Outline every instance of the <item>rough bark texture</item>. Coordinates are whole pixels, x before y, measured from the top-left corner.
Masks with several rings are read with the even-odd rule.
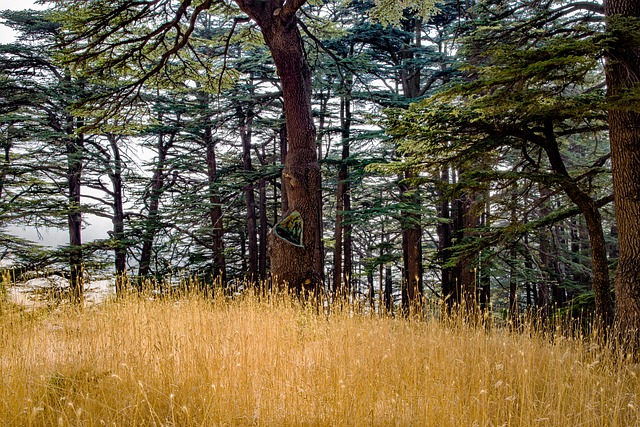
[[[289,287],[297,291],[308,290],[316,291],[321,282],[322,272],[318,271],[318,257],[321,257],[320,232],[319,192],[320,170],[315,149],[316,139],[316,130],[313,122],[311,106],[311,77],[303,47],[302,39],[298,29],[295,14],[304,1],[293,1],[282,4],[276,1],[263,1],[235,0],[241,9],[259,26],[275,63],[282,87],[286,125],[288,148],[283,175],[283,191],[286,195],[289,206],[283,217],[295,210],[300,213],[304,223],[303,232],[304,247],[296,247],[270,233],[270,246],[271,272],[276,281],[287,283]]]
[[[638,219],[640,211],[640,112],[625,107],[626,103],[623,98],[632,90],[640,90],[640,2],[636,0],[606,0],[605,5],[605,14],[607,18],[607,31],[615,37],[615,42],[609,47],[605,70],[607,86],[607,96],[611,104],[609,108],[609,134],[610,138],[615,210],[619,241],[619,259],[615,282],[616,298],[616,307],[615,318],[622,340],[630,351],[637,351],[640,347],[640,232],[640,223]]]

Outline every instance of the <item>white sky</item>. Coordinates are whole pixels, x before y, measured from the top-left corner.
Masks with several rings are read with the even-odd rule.
[[[17,235],[34,241],[38,241],[43,244],[53,246],[68,243],[68,232],[65,230],[42,228],[38,230],[34,227],[12,227],[11,231]],[[107,238],[107,230],[111,230],[111,225],[110,220],[91,216],[90,218],[84,217],[89,223],[88,227],[83,231],[83,241],[90,241],[96,238]],[[35,4],[35,0],[0,0],[0,10],[4,10],[45,9],[43,5]],[[14,32],[9,28],[0,24],[0,44],[13,42],[15,36]]]
[[[0,10],[5,10],[9,9],[13,10],[36,9],[41,9],[45,8],[41,5],[36,5],[34,0],[0,0]],[[15,36],[13,31],[9,28],[3,25],[0,25],[0,44],[12,42]]]

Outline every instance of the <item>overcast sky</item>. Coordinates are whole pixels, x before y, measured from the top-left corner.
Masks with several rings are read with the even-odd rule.
[[[36,5],[34,0],[0,0],[0,10],[5,10],[10,9],[14,10],[35,9],[43,9],[43,5]],[[4,25],[0,25],[0,43],[7,43],[13,41],[14,37],[13,31]]]
[[[19,236],[39,242],[46,245],[55,246],[68,243],[68,232],[65,230],[55,230],[44,228],[37,229],[33,227],[12,227],[11,231]],[[87,227],[83,232],[83,241],[87,242],[97,238],[107,238],[107,230],[111,229],[111,223],[108,219],[93,217],[84,217],[88,220]],[[44,9],[43,5],[37,5],[34,0],[0,0],[0,10],[5,10]],[[11,43],[14,39],[14,35],[13,31],[4,25],[0,25],[0,44],[5,43]]]

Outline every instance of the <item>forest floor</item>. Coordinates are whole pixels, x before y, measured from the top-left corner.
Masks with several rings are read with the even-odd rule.
[[[432,426],[640,426],[640,366],[624,361],[596,337],[567,336],[558,332],[540,333],[528,328],[518,334],[503,328],[475,328],[461,321],[415,320],[365,314],[351,307],[326,313],[283,296],[264,299],[187,296],[178,299],[132,296],[83,307],[64,304],[28,309],[7,300],[8,291],[0,304],[0,424],[7,426]]]

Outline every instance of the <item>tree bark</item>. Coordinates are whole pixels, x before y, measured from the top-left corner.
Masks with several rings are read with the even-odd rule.
[[[250,283],[254,281],[258,278],[258,251],[256,211],[253,181],[246,184],[244,188],[247,225],[248,265],[248,269],[245,274]],[[239,127],[243,150],[243,170],[250,173],[253,170],[251,158],[251,150],[253,113],[250,107],[245,112],[238,106],[237,111],[239,119]]]
[[[438,243],[438,256],[439,262],[443,265],[441,269],[441,287],[442,297],[448,313],[450,313],[452,308],[459,302],[459,298],[457,294],[454,274],[452,267],[445,267],[444,264],[449,260],[449,250],[452,246],[452,226],[449,200],[443,190],[438,189],[437,194],[440,201],[438,208],[438,216],[440,220],[437,225]],[[449,169],[447,165],[440,171],[440,179],[443,188],[449,185]]]
[[[6,132],[6,137],[2,141],[1,147],[3,154],[2,163],[0,167],[0,199],[1,201],[7,174],[10,168],[11,164],[11,159],[12,137],[13,129],[12,125],[8,125]]]
[[[402,240],[404,275],[402,287],[402,303],[403,311],[407,314],[412,310],[420,310],[422,305],[423,279],[422,252],[422,228],[420,224],[420,215],[412,212],[404,211],[402,214]],[[407,203],[416,206],[420,203],[419,199],[411,193],[406,193],[415,191],[415,188],[407,186],[401,186],[401,194]],[[405,176],[411,178],[410,174]]]
[[[278,137],[280,152],[280,161],[282,165],[286,164],[286,160],[288,148],[288,140],[287,136],[286,125],[281,125],[278,133]],[[281,181],[280,189],[281,197],[281,212],[289,212],[289,206],[288,199],[285,186],[284,185],[284,177]],[[277,220],[278,216],[276,215],[273,217]]]
[[[459,284],[461,297],[461,301],[464,305],[467,316],[476,316],[478,307],[478,290],[477,253],[463,254],[459,259],[458,265],[459,271]],[[466,193],[461,198],[459,204],[462,228],[459,234],[463,237],[459,242],[466,239],[474,237],[480,221],[477,212],[477,194],[473,193]],[[476,318],[469,317],[469,321]]]
[[[338,181],[336,199],[336,219],[334,269],[334,293],[344,296],[351,292],[352,261],[351,228],[350,224],[344,224],[344,213],[350,210],[349,178],[347,160],[350,155],[350,148],[349,141],[351,130],[351,102],[347,94],[341,98],[341,123],[342,143],[341,162],[338,174]]]
[[[115,260],[115,269],[116,277],[115,281],[116,287],[116,295],[121,295],[124,290],[126,279],[126,254],[127,250],[125,242],[124,219],[123,192],[122,171],[123,167],[117,137],[109,133],[108,138],[113,158],[113,166],[109,173],[109,177],[112,185],[112,207],[113,215],[112,219],[113,229],[113,238],[115,242],[114,256]]]
[[[83,164],[83,134],[75,135],[76,122],[73,117],[67,116],[67,142],[66,147],[68,174],[67,172],[68,195],[68,216],[70,283],[70,294],[72,302],[77,303],[81,302],[83,297],[83,275],[82,268],[83,258],[81,233],[82,227],[81,198],[81,179]]]
[[[420,310],[422,306],[423,280],[422,251],[422,234],[421,215],[417,212],[421,203],[420,199],[417,195],[417,187],[409,182],[416,176],[411,172],[404,172],[404,181],[400,186],[400,193],[403,203],[409,204],[409,209],[402,212],[401,217],[403,260],[402,302],[403,312],[407,315],[411,309]],[[413,34],[413,40],[405,45],[400,51],[401,67],[399,71],[399,75],[403,90],[404,97],[408,99],[415,99],[420,95],[421,74],[415,52],[421,48],[422,21],[418,18],[413,18],[405,21],[405,31]]]
[[[517,328],[519,323],[519,308],[517,291],[518,293],[518,276],[516,268],[517,254],[517,250],[515,244],[510,248],[510,254],[509,291],[509,324],[511,328]],[[517,224],[518,195],[517,184],[515,184],[511,196],[511,201],[510,224]]]
[[[311,78],[295,13],[305,1],[292,1],[283,5],[276,1],[263,1],[235,0],[241,9],[258,25],[273,58],[281,82],[286,122],[288,148],[283,175],[283,183],[289,205],[284,217],[295,211],[299,212],[303,221],[303,247],[295,246],[271,233],[270,244],[271,272],[276,281],[286,283],[289,287],[298,292],[305,290],[316,291],[321,284],[322,271],[318,271],[317,259],[321,258],[319,240],[321,236],[321,215],[319,211],[320,181],[320,169],[315,148],[316,140],[316,130],[313,120],[311,106]]]
[[[259,226],[258,230],[259,234],[258,261],[258,272],[259,278],[262,282],[266,279],[267,263],[267,241],[268,229],[267,206],[266,183],[266,179],[261,179],[258,186],[259,198]]]
[[[615,281],[616,301],[615,321],[623,344],[630,352],[637,352],[640,348],[640,224],[638,217],[640,210],[640,112],[628,107],[624,100],[631,92],[640,89],[640,41],[638,35],[638,29],[640,25],[640,3],[636,0],[607,0],[604,5],[608,32],[614,36],[614,42],[608,48],[605,70],[607,86],[607,97],[609,101],[609,134],[611,150],[615,212],[619,239],[619,258]]]

